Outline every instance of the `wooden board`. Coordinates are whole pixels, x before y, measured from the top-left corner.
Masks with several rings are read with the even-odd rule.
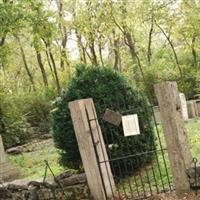
[[[84,170],[86,174],[88,185],[93,198],[93,199],[98,200],[106,200],[105,190],[106,190],[107,197],[111,197],[114,190],[115,190],[115,186],[109,162],[104,162],[99,167],[99,164],[97,159],[97,155],[100,161],[104,160],[108,160],[108,158],[100,127],[97,118],[95,109],[94,104],[92,99],[84,99],[80,100],[69,102],[69,106],[73,124],[79,148],[80,154],[82,159]],[[96,148],[94,148],[94,143],[96,144]],[[101,178],[101,177],[103,178],[103,183]],[[104,191],[104,186],[106,187]]]
[[[107,108],[105,112],[103,117],[104,121],[108,122],[116,126],[119,126],[121,124],[122,118],[121,114],[117,112],[111,110]]]
[[[191,166],[192,157],[190,149],[188,143],[187,135],[185,130],[181,110],[181,102],[176,82],[162,82],[154,86],[157,99],[159,103],[161,115],[162,122],[164,130],[164,134],[167,146],[167,149],[171,166],[174,181],[177,195],[180,195],[190,191],[190,187],[186,173],[186,169]]]

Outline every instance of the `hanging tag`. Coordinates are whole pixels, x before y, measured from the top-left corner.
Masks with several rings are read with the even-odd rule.
[[[104,120],[116,126],[119,126],[121,122],[122,118],[121,120],[121,114],[117,112],[115,112],[109,109],[106,109],[106,110],[103,117]]]
[[[140,133],[138,118],[137,114],[134,114],[130,115],[122,116],[122,121],[124,136],[126,136],[139,135]]]

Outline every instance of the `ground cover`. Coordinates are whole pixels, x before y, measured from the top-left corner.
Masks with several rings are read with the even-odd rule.
[[[28,144],[28,148],[29,147],[31,152],[27,152],[17,155],[9,155],[8,157],[11,162],[12,163],[18,167],[20,171],[20,178],[28,179],[30,180],[41,179],[44,177],[45,169],[45,164],[44,160],[47,160],[53,172],[57,175],[65,170],[64,169],[63,167],[59,165],[58,158],[59,160],[59,155],[58,151],[54,146],[52,138],[47,140],[35,143],[32,143]],[[33,147],[37,146],[36,150],[31,151],[32,147]],[[48,172],[47,175],[48,177],[52,177],[52,174]]]
[[[118,186],[119,194],[127,198],[127,197],[131,198],[132,196],[136,197],[147,196],[151,195],[153,193],[161,193],[159,192],[174,190],[172,179],[172,174],[170,168],[169,160],[167,154],[163,131],[161,125],[159,125],[158,130],[163,149],[165,161],[163,158],[163,155],[160,150],[157,155],[157,160],[155,156],[154,162],[153,162],[148,165],[127,178],[120,180]],[[196,158],[200,161],[200,119],[193,119],[185,123],[185,127],[188,134],[188,138],[192,153],[192,156]],[[156,138],[157,148],[160,149],[159,140],[157,133]]]
[[[44,175],[45,167],[44,159],[48,161],[53,171],[56,175],[67,169],[65,169],[59,165],[58,158],[59,160],[59,155],[58,151],[54,146],[52,138],[36,144],[30,142],[30,150],[33,145],[38,145],[35,151],[28,152],[17,155],[9,155],[9,160],[20,169],[21,174],[20,178],[29,179],[29,180],[34,179],[42,179]],[[158,154],[159,161],[160,165],[160,169],[159,171],[156,159],[153,164],[154,168],[154,175],[152,168],[150,171],[150,166],[148,166],[144,169],[137,173],[136,179],[137,182],[138,192],[134,181],[135,177],[130,177],[125,180],[121,180],[119,183],[119,189],[121,193],[128,193],[130,189],[130,183],[132,188],[135,192],[136,197],[139,190],[140,194],[143,190],[143,187],[146,188],[148,194],[151,189],[156,192],[158,188],[161,193],[163,190],[163,183],[166,187],[168,180],[167,174],[166,172],[161,154]],[[185,123],[185,127],[188,133],[188,137],[190,144],[193,156],[200,160],[200,119],[193,119]],[[165,148],[164,139],[162,129],[159,125],[160,136],[163,144],[163,148]],[[166,161],[167,167],[168,169],[170,181],[172,177],[169,168],[169,162],[167,158]],[[140,173],[143,178],[144,185],[142,185],[139,179]],[[146,168],[148,172],[149,179],[148,180],[147,175],[143,176],[146,172]],[[50,178],[52,178],[51,172],[46,175]],[[152,188],[149,188],[149,180],[150,180]],[[160,178],[160,170],[162,175],[162,181]],[[155,179],[157,181],[155,184]],[[165,199],[163,195],[162,198]],[[158,196],[154,198],[159,198]]]

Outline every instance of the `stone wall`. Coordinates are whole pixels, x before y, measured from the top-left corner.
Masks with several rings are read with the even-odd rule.
[[[89,191],[86,180],[86,178],[85,174],[73,175],[63,174],[58,177],[55,178],[57,179],[53,182],[42,182],[32,181],[25,183],[23,180],[21,184],[11,183],[10,183],[0,186],[0,200],[51,200],[49,199],[56,200],[86,200],[91,199]]]

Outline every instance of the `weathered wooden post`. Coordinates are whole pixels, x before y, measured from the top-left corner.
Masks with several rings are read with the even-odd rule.
[[[191,101],[187,101],[188,114],[189,118],[195,118],[196,116],[196,104],[195,106],[196,102],[193,100],[189,100]]]
[[[188,144],[186,132],[185,133],[183,120],[181,112],[181,105],[180,98],[176,82],[162,82],[154,86],[157,99],[159,103],[161,114],[161,118],[163,123],[164,133],[167,145],[167,148],[173,176],[175,186],[177,194],[180,195],[190,190],[190,187],[187,175],[185,170],[191,166],[192,158],[190,150]]]
[[[1,135],[0,136],[0,181],[4,181],[13,180],[19,176],[19,172],[18,168],[17,168],[13,166],[7,161],[6,157],[3,143]]]
[[[98,122],[95,109],[94,104],[92,99],[81,99],[83,100],[78,100],[70,102],[69,105],[70,110],[74,128],[82,160],[84,169],[86,174],[89,187],[92,195],[95,200],[103,200],[113,197],[114,189],[115,191],[115,186],[114,181],[109,162],[104,162],[100,163],[99,161],[103,161],[108,160],[108,158],[105,146],[102,135],[101,129]],[[94,146],[95,143],[96,149]]]
[[[200,116],[200,100],[198,98],[196,101],[197,115],[199,118]]]

